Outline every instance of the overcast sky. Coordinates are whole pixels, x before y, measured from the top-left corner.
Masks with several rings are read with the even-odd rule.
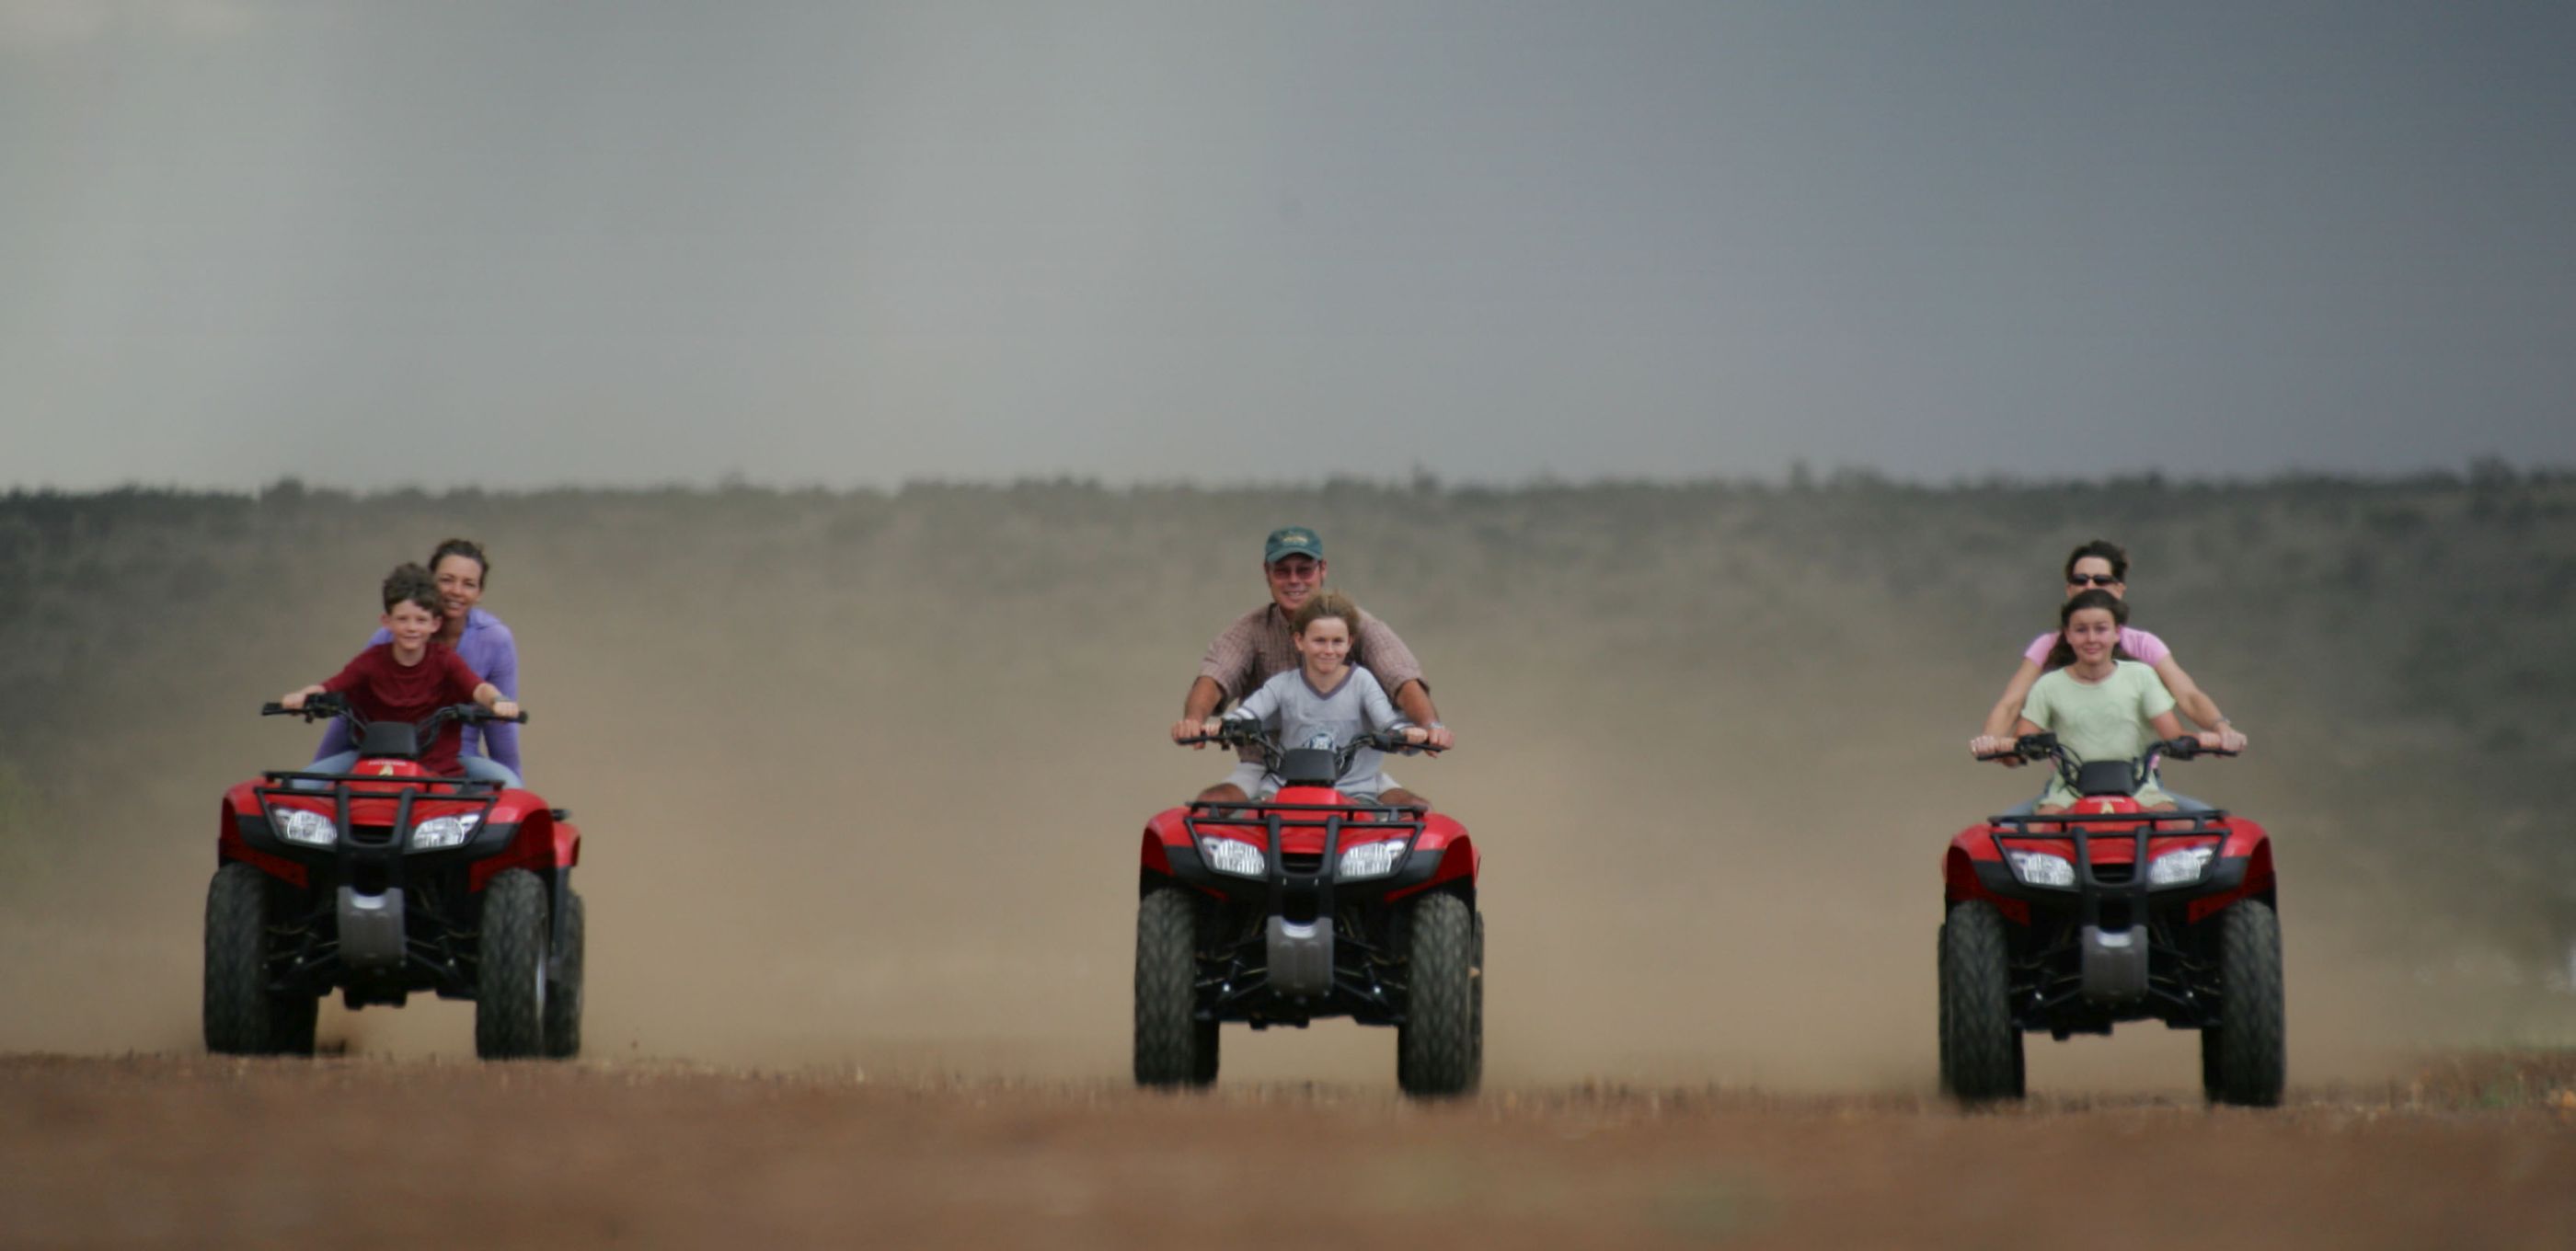
[[[710,3],[703,0],[0,0],[0,486],[254,485],[288,475],[344,486],[752,481],[836,486],[1068,473],[1119,482],[1404,475],[1417,464],[1454,480],[1775,475],[1796,459],[1936,481],[1995,473],[2405,471],[2492,456],[2576,465],[2576,4],[2452,3],[1445,0]]]

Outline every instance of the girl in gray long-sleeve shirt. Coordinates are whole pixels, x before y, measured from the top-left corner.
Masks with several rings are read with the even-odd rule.
[[[1226,715],[1227,720],[1254,720],[1271,729],[1282,748],[1339,747],[1368,732],[1399,731],[1408,742],[1423,742],[1428,732],[1401,716],[1371,671],[1348,663],[1350,645],[1359,623],[1358,609],[1347,597],[1326,590],[1302,605],[1292,623],[1300,667],[1276,674]],[[1387,787],[1382,775],[1383,752],[1368,749],[1357,752],[1335,787],[1348,798],[1373,798]],[[1274,793],[1282,781],[1275,773],[1263,778],[1262,796]],[[1218,722],[1210,720],[1205,729],[1214,733]]]

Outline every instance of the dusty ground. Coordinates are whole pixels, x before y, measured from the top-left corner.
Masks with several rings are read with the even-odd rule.
[[[1151,506],[926,492],[905,501],[655,500],[424,503],[275,520],[193,547],[169,527],[68,538],[0,650],[55,683],[54,703],[0,754],[0,1245],[1114,1245],[1956,1247],[2576,1247],[2575,1015],[2564,928],[2526,907],[2565,873],[2542,810],[2504,804],[2478,739],[2442,729],[2353,736],[2417,688],[2484,689],[2389,650],[2417,628],[2335,629],[2355,660],[2287,663],[2278,644],[2348,598],[2351,561],[2256,536],[2280,508],[2158,540],[2155,603],[2259,603],[2242,624],[2185,618],[2192,671],[2260,734],[2245,760],[2192,766],[2190,792],[2265,816],[2280,843],[2294,1107],[2263,1115],[2201,1108],[2192,1038],[2153,1027],[2033,1050],[2030,1110],[1970,1117],[1931,1099],[1939,852],[1953,830],[2036,786],[1965,759],[1965,737],[2056,598],[2055,563],[2093,520],[1992,540],[1969,562],[1881,555],[1909,513],[1807,521],[1756,502],[1566,510],[1534,495],[1418,518],[1415,504],[1196,495]],[[1165,1100],[1125,1088],[1138,829],[1153,811],[1215,780],[1224,762],[1170,747],[1163,733],[1210,634],[1261,596],[1248,542],[1289,519],[1327,526],[1338,585],[1400,626],[1431,668],[1462,749],[1400,771],[1477,832],[1491,932],[1487,1094],[1438,1110],[1394,1099],[1388,1034],[1338,1026],[1228,1038],[1219,1092]],[[569,1068],[476,1065],[468,1004],[323,1012],[323,1038],[351,1058],[247,1065],[203,1058],[198,1041],[201,924],[218,797],[234,781],[309,758],[312,730],[252,715],[259,701],[340,663],[374,625],[367,594],[388,565],[460,530],[492,543],[528,675],[530,781],[581,818],[589,918],[588,1062]],[[2380,533],[2359,547],[2420,579],[2490,545],[2478,529],[2413,547]],[[171,586],[202,588],[201,634],[152,629]],[[2249,551],[2244,581],[2211,581],[2218,546]],[[2280,588],[2297,568],[2331,571],[2331,596]]]
[[[1982,1247],[2021,1245],[2398,1248],[2576,1247],[2576,1054],[2443,1060],[2376,1088],[2304,1090],[2278,1112],[2214,1111],[2182,1099],[2041,1097],[2021,1111],[1968,1115],[1935,1100],[1567,1086],[1498,1089],[1456,1106],[1414,1107],[1376,1086],[1237,1084],[1197,1098],[1144,1095],[1112,1082],[958,1082],[813,1071],[781,1075],[623,1062],[558,1066],[328,1059],[313,1062],[23,1056],[0,1059],[0,1241],[12,1246],[975,1245]]]

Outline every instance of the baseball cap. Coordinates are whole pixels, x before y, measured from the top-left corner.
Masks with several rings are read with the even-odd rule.
[[[1263,563],[1267,565],[1275,563],[1284,557],[1292,555],[1303,555],[1319,560],[1324,558],[1319,536],[1312,529],[1300,526],[1290,526],[1273,531],[1266,539]]]

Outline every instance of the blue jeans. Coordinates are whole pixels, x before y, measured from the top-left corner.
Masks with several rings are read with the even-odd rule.
[[[520,788],[525,784],[512,769],[486,757],[463,753],[459,758],[466,777],[497,782],[507,788]],[[302,771],[318,773],[347,773],[359,759],[359,752],[347,751],[315,761]],[[305,789],[326,789],[327,783],[306,779],[294,783],[297,787]]]

